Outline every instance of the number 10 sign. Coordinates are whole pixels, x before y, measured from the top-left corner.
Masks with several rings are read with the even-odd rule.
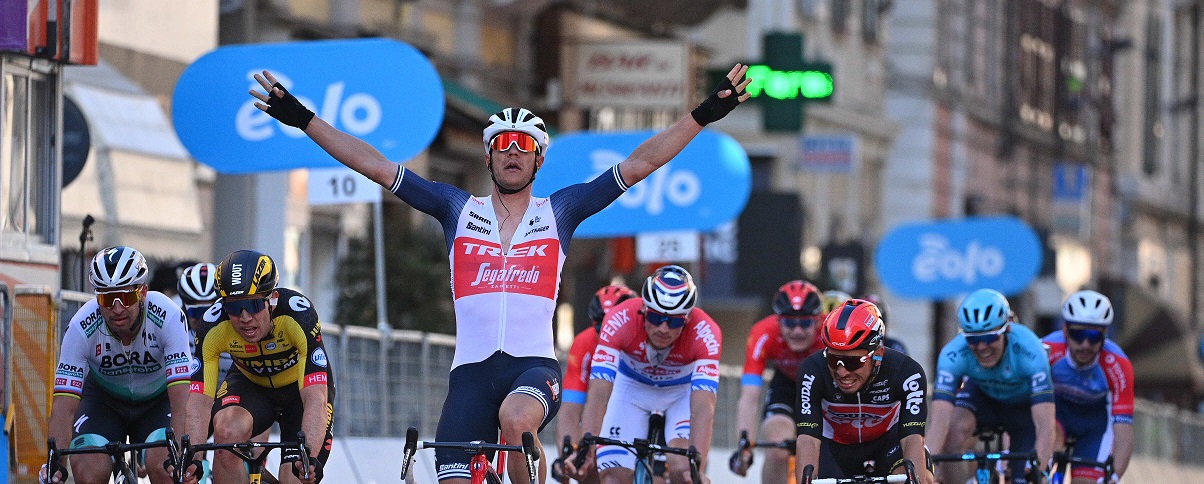
[[[309,204],[316,205],[367,202],[373,203],[381,201],[381,187],[357,172],[345,167],[344,168],[310,169],[308,181]]]

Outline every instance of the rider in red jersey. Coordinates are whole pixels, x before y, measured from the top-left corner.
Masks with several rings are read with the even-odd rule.
[[[822,298],[817,287],[807,281],[795,280],[782,285],[775,295],[772,306],[774,313],[754,324],[746,344],[746,355],[741,382],[741,393],[736,412],[738,431],[747,432],[751,439],[756,439],[757,410],[761,408],[760,434],[766,442],[779,442],[792,439],[795,435],[793,417],[799,364],[808,356],[823,349],[823,342],[815,337],[818,324],[822,322]],[[789,452],[783,449],[770,448],[765,451],[765,461],[761,473],[763,483],[779,483],[785,481],[789,473]],[[731,471],[743,477],[752,463],[752,453],[746,450],[736,449],[740,457],[729,461]],[[768,390],[763,408],[758,406],[764,385],[763,374],[768,365],[776,369],[768,384]]]

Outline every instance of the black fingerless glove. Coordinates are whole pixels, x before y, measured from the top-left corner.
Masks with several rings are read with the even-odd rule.
[[[742,102],[738,99],[745,93],[736,91],[735,87],[731,81],[725,78],[723,80],[706,99],[695,108],[691,113],[696,122],[703,126],[723,118]],[[731,94],[725,98],[719,98],[718,93],[725,90],[732,90]]]
[[[266,112],[275,119],[289,126],[304,130],[316,114],[307,108],[281,84],[277,82],[273,87],[279,89],[283,96],[277,97],[274,89],[269,91],[268,108]]]

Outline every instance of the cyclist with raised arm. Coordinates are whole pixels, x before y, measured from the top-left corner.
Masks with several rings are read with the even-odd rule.
[[[718,362],[722,345],[720,328],[707,313],[696,307],[697,290],[689,273],[681,267],[671,265],[657,269],[643,284],[640,298],[620,303],[607,313],[593,358],[589,390],[582,420],[582,429],[591,434],[629,442],[647,436],[650,413],[659,412],[665,415],[668,446],[682,448],[693,446],[698,450],[702,470],[711,442],[719,373]],[[623,447],[603,446],[586,453],[586,460],[579,469],[570,462],[566,464],[566,472],[577,478],[596,465],[603,483],[631,483],[636,465],[636,455]],[[683,456],[669,455],[666,477],[673,483],[690,482],[689,461]],[[701,476],[705,484],[710,479]]]
[[[1014,317],[1006,298],[999,291],[980,289],[966,296],[957,311],[961,332],[942,349],[939,355],[928,436],[930,448],[937,452],[963,452],[960,447],[975,429],[1004,427],[1010,439],[1009,452],[1035,452],[1040,469],[1045,474],[1052,454],[1056,427],[1053,388],[1048,360],[1042,342],[1030,329],[1013,321]],[[1025,462],[1017,460],[1010,463],[1012,483],[1026,483]]]
[[[256,106],[284,124],[300,129],[339,162],[385,187],[413,207],[435,217],[443,227],[452,270],[451,285],[457,324],[457,342],[446,398],[435,439],[442,441],[497,441],[499,430],[506,442],[518,442],[523,432],[536,432],[548,424],[559,409],[560,366],[556,361],[551,327],[561,274],[571,236],[582,220],[606,207],[625,191],[674,158],[709,123],[720,120],[747,98],[747,66],[736,64],[721,83],[698,107],[637,147],[629,157],[591,181],[563,188],[542,199],[532,195],[532,183],[545,158],[550,138],[542,119],[526,109],[511,107],[491,116],[483,133],[484,163],[494,183],[489,197],[475,197],[460,188],[430,181],[386,158],[372,146],[328,124],[303,105],[267,72],[254,76],[266,93],[253,90]],[[441,448],[435,452],[439,480],[467,483],[469,455]],[[508,464],[511,480],[526,482],[524,463],[512,458]]]
[[[302,480],[301,456],[297,450],[286,451],[281,457],[279,479],[283,483],[313,484],[322,480],[322,469],[331,451],[334,390],[329,361],[322,342],[321,325],[310,300],[299,292],[278,286],[278,273],[274,262],[268,255],[252,250],[238,250],[229,255],[216,267],[217,289],[221,298],[210,307],[196,336],[201,368],[192,377],[188,435],[198,439],[207,434],[212,419],[214,443],[234,443],[245,442],[269,429],[275,423],[279,423],[281,438],[290,439],[303,429],[307,437],[311,466],[307,480]],[[230,452],[214,452],[213,482],[247,482],[248,474],[243,461]],[[219,384],[219,358],[224,351],[232,357],[234,367]]]
[[[915,464],[917,479],[926,484],[934,482],[925,445],[926,392],[927,382],[923,368],[908,356],[882,345],[886,326],[876,305],[865,300],[851,299],[833,308],[818,331],[824,350],[805,359],[798,370],[798,402],[796,408],[797,433],[796,450],[798,479],[802,481],[802,472],[808,464],[817,466],[819,478],[843,478],[867,474],[865,462],[873,462],[871,477],[905,473],[904,458]]]
[[[1070,295],[1062,305],[1063,328],[1044,337],[1042,341],[1050,347],[1049,358],[1053,380],[1058,427],[1063,435],[1075,438],[1074,457],[1102,463],[1111,455],[1114,459],[1114,474],[1105,477],[1103,469],[1087,466],[1073,467],[1072,484],[1091,484],[1103,481],[1114,484],[1125,474],[1135,442],[1132,426],[1134,406],[1134,375],[1131,363],[1121,348],[1105,335],[1114,317],[1112,305],[1108,297],[1095,291],[1085,290]]]
[[[177,437],[184,434],[191,358],[184,315],[169,297],[147,288],[149,271],[143,254],[130,247],[117,246],[103,249],[91,260],[89,278],[97,296],[83,305],[72,318],[62,341],[54,382],[54,394],[49,423],[49,435],[60,445],[69,441],[72,448],[104,445],[110,442],[150,442],[164,439],[169,425]],[[75,483],[107,483],[112,472],[111,458],[103,454],[78,454],[70,458]],[[171,484],[171,475],[158,464],[167,460],[167,448],[153,448],[146,451],[150,480],[156,484]],[[43,465],[42,482],[64,482],[66,475],[47,476]]]
[[[775,294],[772,304],[773,313],[754,324],[747,341],[740,395],[736,412],[737,430],[755,439],[757,435],[757,416],[761,415],[760,434],[766,442],[780,442],[793,439],[795,435],[794,410],[799,366],[806,357],[823,349],[823,344],[816,336],[817,327],[823,320],[823,302],[818,288],[808,281],[796,280],[782,285]],[[761,482],[778,484],[785,482],[790,473],[789,464],[790,453],[786,449],[770,448],[765,451],[765,460],[761,472]],[[730,471],[744,477],[753,460],[751,451],[736,449],[737,457],[729,460]],[[771,365],[775,372],[769,382],[763,406],[759,405],[764,384],[762,373]]]
[[[617,304],[639,296],[625,285],[607,285],[595,292],[588,307],[588,316],[592,324],[576,335],[570,349],[563,387],[563,396],[557,427],[558,435],[569,437],[569,441],[575,443],[579,441],[583,434],[581,427],[581,416],[586,400],[593,353],[597,345],[602,323],[606,313]],[[598,479],[596,471],[580,481],[584,483],[597,483]]]

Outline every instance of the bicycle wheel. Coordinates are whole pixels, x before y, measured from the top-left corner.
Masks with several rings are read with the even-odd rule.
[[[115,484],[137,484],[138,482],[136,474],[129,466],[121,466],[117,477],[115,480]]]
[[[640,459],[636,462],[636,466],[633,480],[633,484],[652,484],[652,461],[651,457],[646,459]]]

